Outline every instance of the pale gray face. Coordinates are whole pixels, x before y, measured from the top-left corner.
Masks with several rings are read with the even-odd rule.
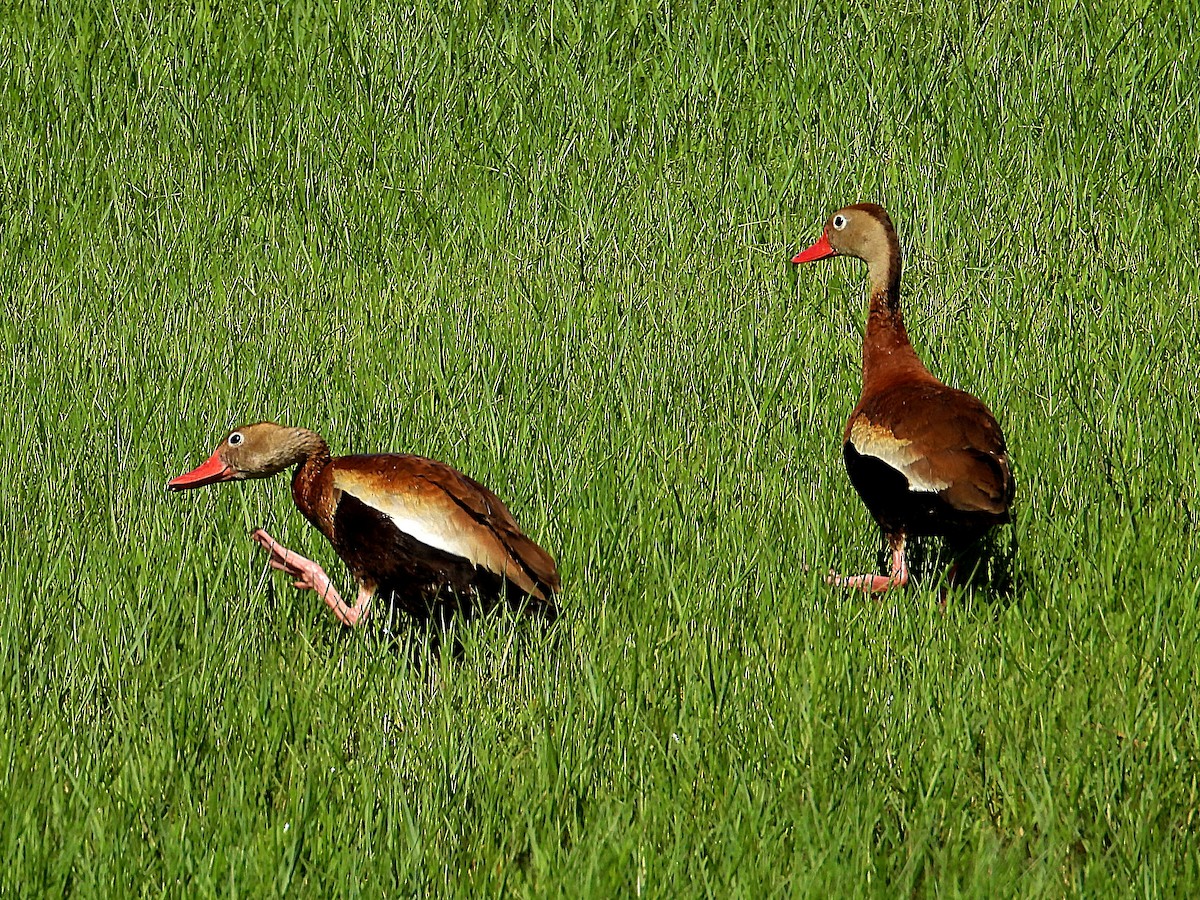
[[[861,259],[870,263],[874,261],[886,261],[890,251],[888,236],[889,227],[871,210],[856,206],[839,209],[827,221],[824,232],[832,248],[839,253]]]
[[[273,476],[299,462],[303,455],[293,435],[295,430],[268,422],[261,422],[239,427],[230,432],[214,452],[226,465],[237,473],[235,478],[263,478]]]
[[[225,481],[270,477],[301,461],[305,455],[304,432],[267,422],[261,422],[233,429],[221,442],[208,460],[195,469],[171,480],[166,487],[171,490],[183,490]]]

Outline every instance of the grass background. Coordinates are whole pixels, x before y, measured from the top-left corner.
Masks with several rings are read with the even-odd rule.
[[[703,4],[549,0],[546,4],[7,2],[0,18],[0,301],[3,482],[0,498],[0,894],[367,895],[426,892],[615,895],[1185,895],[1198,883],[1197,516],[1196,200],[1200,199],[1196,4]],[[407,450],[443,459],[490,484],[561,563],[567,621],[546,638],[499,617],[468,628],[462,659],[422,664],[370,631],[344,635],[319,603],[273,577],[245,534],[256,525],[329,565],[334,555],[292,508],[284,479],[168,498],[164,481],[201,461],[228,427],[264,417],[317,428],[338,451]],[[1006,428],[1018,478],[1016,588],[1005,597],[981,589],[938,612],[935,578],[876,603],[829,589],[801,566],[872,567],[880,541],[840,467],[840,429],[856,397],[864,273],[844,260],[794,271],[788,260],[838,205],[882,201],[901,228],[909,330],[936,374],[985,398]]]

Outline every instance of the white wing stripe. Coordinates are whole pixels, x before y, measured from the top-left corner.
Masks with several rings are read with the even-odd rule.
[[[949,482],[933,477],[929,472],[928,460],[911,446],[911,440],[898,438],[885,428],[857,420],[851,427],[850,442],[859,454],[876,458],[902,474],[908,482],[910,490],[935,493],[949,487]]]
[[[402,510],[394,508],[379,510],[392,521],[400,531],[415,540],[430,547],[467,559],[473,563],[479,563],[472,556],[471,549],[462,539],[461,533],[454,529],[438,527],[440,523],[433,522],[414,516],[404,515]]]
[[[465,558],[479,566],[482,562],[479,558],[480,549],[462,529],[435,504],[397,492],[380,490],[366,477],[354,472],[337,472],[334,478],[335,487],[384,515],[402,532],[411,538],[432,548]]]

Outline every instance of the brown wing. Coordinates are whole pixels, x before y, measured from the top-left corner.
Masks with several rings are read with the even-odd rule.
[[[539,546],[523,534],[508,508],[489,489],[442,463],[410,455],[345,456],[334,461],[333,487],[382,513],[404,533],[426,545],[460,557],[505,578],[530,595],[545,601],[561,585],[553,559]]]
[[[934,492],[946,503],[957,510],[1005,516],[1015,492],[1003,433],[987,406],[973,396],[935,381],[896,385],[865,400],[848,422],[845,438],[859,454],[880,459],[904,475],[912,491]]]

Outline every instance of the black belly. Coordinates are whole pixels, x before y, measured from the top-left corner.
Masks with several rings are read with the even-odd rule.
[[[942,536],[957,542],[967,543],[974,540],[999,520],[995,514],[960,510],[950,505],[936,492],[910,490],[908,481],[902,473],[876,457],[860,454],[848,440],[843,447],[844,460],[851,482],[865,505],[887,535],[905,534],[909,536]]]
[[[553,617],[555,606],[533,597],[504,577],[474,564],[465,558],[426,545],[398,529],[390,518],[353,497],[344,494],[335,515],[335,549],[357,578],[369,580],[377,585],[377,598],[421,622],[433,619],[444,620],[448,614],[470,615],[483,612],[504,601],[515,609]]]

